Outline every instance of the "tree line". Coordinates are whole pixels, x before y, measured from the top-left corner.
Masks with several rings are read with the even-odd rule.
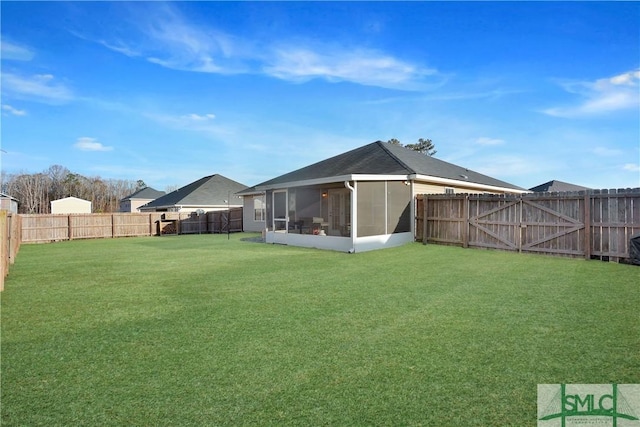
[[[138,190],[146,187],[143,181],[112,179],[104,179],[100,177],[88,177],[72,172],[62,165],[53,165],[43,172],[37,173],[26,173],[6,174],[3,170],[1,184],[2,192],[18,200],[19,213],[28,214],[45,214],[50,213],[50,202],[56,200],[71,196],[91,201],[93,212],[99,213],[115,212],[119,211],[119,201]]]

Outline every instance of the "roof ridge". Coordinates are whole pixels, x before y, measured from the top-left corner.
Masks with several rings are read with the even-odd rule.
[[[384,142],[379,140],[375,142],[377,144],[399,164],[405,169],[412,173],[416,173],[416,171],[401,160],[386,147],[386,144],[390,144],[388,142]]]

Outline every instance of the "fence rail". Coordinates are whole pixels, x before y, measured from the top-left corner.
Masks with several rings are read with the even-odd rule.
[[[591,258],[618,261],[629,257],[629,242],[631,237],[640,232],[640,188],[620,190],[598,190],[586,192],[546,193],[529,193],[521,195],[458,194],[454,195],[418,195],[416,206],[416,241],[458,245],[465,247],[490,248],[514,251]]]

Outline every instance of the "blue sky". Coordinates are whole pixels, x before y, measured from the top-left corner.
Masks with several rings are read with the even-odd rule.
[[[527,188],[555,179],[595,188],[640,187],[640,4],[636,2],[206,2],[1,2],[2,68],[2,169],[9,173],[42,171],[57,163],[83,175],[119,179],[142,180],[156,189],[183,185],[216,172],[249,186],[377,140],[398,139],[405,144],[429,137],[437,147],[436,157]]]

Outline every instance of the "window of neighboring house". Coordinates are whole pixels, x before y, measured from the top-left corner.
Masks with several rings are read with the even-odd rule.
[[[265,208],[263,200],[260,198],[254,198],[254,220],[257,221],[265,221]]]
[[[445,188],[445,194],[454,194],[455,192],[454,188],[446,187]]]

